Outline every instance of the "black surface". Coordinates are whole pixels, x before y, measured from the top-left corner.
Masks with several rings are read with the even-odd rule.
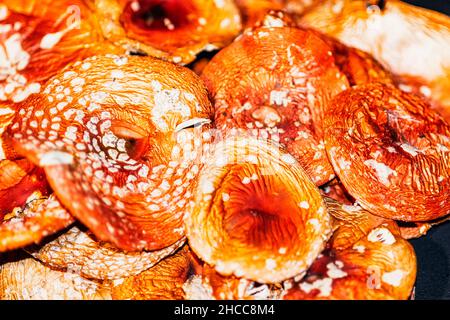
[[[450,15],[450,0],[410,0],[406,1],[403,1],[414,5],[420,6],[437,11],[439,11],[448,15]]]
[[[411,241],[416,251],[418,262],[418,270],[415,294],[415,299],[450,299],[450,223],[446,223],[433,228],[430,232],[424,237]],[[444,0],[410,0],[405,2],[435,10],[450,15],[450,1]]]
[[[418,263],[418,270],[415,295],[415,299],[450,299],[450,221],[446,223],[432,228],[426,236],[411,241],[416,251]]]

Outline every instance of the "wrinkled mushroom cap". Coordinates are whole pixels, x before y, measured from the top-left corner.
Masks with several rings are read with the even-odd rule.
[[[347,190],[363,207],[378,215],[393,219],[408,221],[424,221],[438,218],[450,213],[450,201],[448,196],[450,185],[450,126],[420,98],[384,84],[372,84],[355,87],[340,94],[335,98],[325,118],[326,129],[325,134],[325,144],[330,159],[337,174]]]
[[[316,5],[301,17],[301,24],[317,29],[340,40],[347,45],[360,49],[371,54],[390,71],[395,74],[412,80],[413,86],[419,88],[419,92],[435,101],[433,105],[448,121],[450,117],[450,18],[444,14],[411,5],[402,1],[395,0],[379,1],[382,5],[375,5],[377,1],[349,0],[328,0]],[[408,90],[412,90],[407,81],[401,86]]]
[[[334,95],[349,87],[346,78],[335,65],[332,50],[315,32],[288,27],[261,27],[247,31],[233,43],[218,53],[203,70],[202,76],[209,90],[215,109],[215,122],[218,129],[225,133],[235,128],[248,131],[248,133],[261,139],[271,140],[281,144],[298,160],[312,180],[319,185],[325,183],[334,177],[334,173],[326,156],[322,138],[322,118],[330,100]]]

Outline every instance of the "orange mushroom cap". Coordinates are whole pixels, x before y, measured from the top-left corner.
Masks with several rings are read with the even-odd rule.
[[[330,99],[335,95],[348,87],[348,82],[335,65],[331,48],[313,32],[287,27],[261,27],[246,32],[234,42],[216,55],[203,71],[202,76],[209,90],[215,109],[215,122],[218,129],[224,132],[236,128],[248,130],[250,134],[259,136],[259,138],[273,140],[283,145],[300,163],[314,182],[319,185],[325,183],[334,177],[334,172],[326,156],[322,138],[322,117]]]
[[[411,5],[399,0],[378,1],[348,0],[326,0],[308,10],[301,18],[301,24],[317,29],[340,40],[347,45],[360,49],[371,54],[391,72],[406,79],[414,79],[414,86],[420,83],[419,90],[434,101],[433,106],[450,123],[450,18],[444,14]],[[410,89],[404,84],[404,88]]]
[[[66,0],[56,2],[47,0],[38,2],[30,0],[28,1],[10,1],[0,4],[0,21],[2,25],[0,29],[0,62],[1,66],[0,75],[0,101],[22,102],[32,94],[40,92],[42,84],[70,62],[80,60],[91,55],[114,51],[111,46],[103,42],[98,29],[95,24],[95,19],[82,0]]]
[[[24,207],[9,214],[0,222],[0,252],[17,249],[29,245],[40,242],[44,238],[57,232],[65,228],[74,222],[73,218],[52,194],[50,197],[42,197],[39,192],[35,192],[29,199],[29,201]]]
[[[220,275],[212,266],[205,265],[202,274],[202,284],[205,288],[205,291],[211,292],[212,297],[218,300],[270,300],[279,299],[282,293],[282,286],[279,284],[262,284],[243,278],[239,278],[232,275],[230,276],[226,276]]]
[[[416,279],[416,259],[413,247],[401,237],[395,222],[384,221],[357,207],[340,206],[336,204],[329,208],[330,212],[340,224],[334,235],[329,248],[321,254],[313,264],[304,278],[294,284],[284,295],[284,299],[407,299],[411,293]]]
[[[187,246],[185,246],[173,255],[163,260],[155,266],[137,275],[129,277],[118,282],[118,284],[113,284],[111,288],[113,299],[118,300],[128,299],[137,300],[184,300],[186,296],[183,286],[190,277],[198,273],[201,268]]]
[[[435,219],[450,213],[450,200],[448,196],[450,188],[450,126],[422,100],[416,96],[401,91],[392,86],[381,84],[372,84],[355,87],[340,94],[335,98],[325,118],[325,138],[327,152],[337,174],[347,190],[363,207],[378,215],[393,219],[407,221],[423,221]]]
[[[314,0],[235,0],[237,5],[241,12],[243,22],[245,27],[254,27],[268,12],[272,10],[283,11],[291,15],[296,16],[301,14],[307,9],[314,4]]]
[[[0,252],[16,249],[28,245],[41,241],[44,237],[52,234],[66,227],[72,223],[73,219],[53,196],[48,197],[51,191],[42,169],[35,166],[26,159],[12,160],[0,160]]]
[[[29,257],[14,257],[10,259],[6,259],[5,263],[0,264],[0,299],[9,300],[102,300],[111,299],[110,287],[105,284],[85,279],[76,273],[56,271]]]
[[[293,157],[274,146],[254,138],[234,137],[217,142],[200,175],[192,209],[185,217],[187,235],[191,248],[202,260],[211,265],[222,275],[233,275],[262,283],[276,283],[294,276],[307,269],[322,249],[330,231],[329,218],[318,190]]]
[[[34,248],[27,248],[27,250],[32,256],[53,269],[70,271],[75,272],[88,279],[107,280],[113,280],[120,279],[139,274],[144,271],[152,267],[160,261],[173,253],[185,243],[185,238],[183,238],[172,245],[160,250],[139,252],[129,252],[123,251],[107,243],[97,241],[90,232],[81,231],[78,227],[74,227],[51,241]]]
[[[27,200],[34,192],[38,192],[45,197],[50,193],[49,187],[42,169],[35,166],[26,159],[21,159],[16,161],[6,160],[0,160],[0,217],[2,217],[17,207],[25,207]]]
[[[364,84],[374,82],[380,82],[388,84],[393,84],[395,81],[395,77],[378,62],[372,55],[368,53],[353,47],[350,47],[331,37],[325,34],[318,32],[317,34],[330,46],[332,47],[333,55],[335,59],[335,63],[342,73],[343,72],[347,78],[351,86]]]
[[[184,236],[182,219],[193,192],[193,184],[199,169],[196,160],[201,154],[202,136],[195,136],[193,127],[210,122],[211,108],[204,86],[194,73],[185,68],[150,57],[125,57],[110,55],[89,58],[62,71],[47,83],[43,93],[34,96],[19,106],[15,121],[11,124],[9,134],[13,137],[16,149],[45,170],[46,176],[56,195],[72,214],[90,229],[99,240],[107,241],[124,250],[156,250],[172,245]]]
[[[194,60],[197,54],[204,50],[208,51],[220,48],[232,41],[241,29],[241,24],[239,12],[232,0],[223,0],[219,1],[211,0],[202,1],[198,0],[190,1],[174,0],[95,0],[95,6],[97,15],[105,37],[117,44],[122,46],[131,51],[166,59],[178,63],[186,64]]]

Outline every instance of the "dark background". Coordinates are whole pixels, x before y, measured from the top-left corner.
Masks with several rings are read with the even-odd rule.
[[[415,293],[415,299],[450,299],[450,221],[434,228],[424,237],[411,241],[416,251],[418,262],[418,270]],[[406,2],[438,11],[450,15],[450,0],[411,0]]]
[[[408,1],[403,1],[405,2],[419,6],[434,10],[439,11],[448,15],[450,15],[450,0],[406,0]]]

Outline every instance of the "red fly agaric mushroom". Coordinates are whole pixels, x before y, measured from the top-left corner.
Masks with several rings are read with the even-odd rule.
[[[294,276],[306,270],[322,249],[328,237],[330,229],[328,214],[319,191],[293,157],[271,144],[254,138],[234,136],[217,142],[200,175],[193,207],[185,217],[187,236],[192,250],[204,261],[212,266],[222,275],[233,275],[262,283],[277,283]]]
[[[139,54],[146,54],[158,57],[178,63],[186,64],[194,60],[197,54],[204,50],[208,51],[220,48],[232,41],[241,29],[240,13],[232,0],[196,0],[192,1],[174,0],[95,0],[96,13],[105,37],[132,52]]]
[[[113,48],[102,40],[99,30],[95,23],[95,19],[82,0],[48,1],[37,1],[33,0],[19,1],[5,0],[0,5],[0,21],[2,25],[0,29],[0,101],[22,102],[31,94],[40,92],[42,84],[70,62],[80,60],[94,54],[113,52]]]
[[[301,18],[301,24],[317,29],[338,39],[347,45],[361,49],[371,54],[390,71],[419,88],[420,92],[435,101],[433,105],[444,117],[448,121],[450,121],[450,18],[442,14],[422,8],[417,7],[398,0],[370,1],[356,0],[327,0],[311,8]],[[403,83],[407,91],[411,89]]]
[[[286,148],[300,163],[314,182],[320,186],[334,177],[334,173],[325,153],[322,137],[322,117],[328,103],[334,95],[349,87],[345,77],[335,65],[331,48],[313,32],[287,27],[261,27],[246,32],[238,39],[215,56],[203,71],[202,76],[209,90],[215,109],[215,117],[216,127],[223,132],[236,128],[244,129],[260,138],[274,140]]]
[[[47,178],[57,197],[72,215],[88,227],[99,240],[110,242],[124,250],[156,250],[172,245],[184,236],[183,217],[193,192],[193,185],[199,169],[202,143],[207,144],[196,128],[210,122],[211,108],[205,89],[198,77],[188,69],[150,57],[132,57],[109,55],[91,57],[64,70],[48,82],[43,91],[19,105],[16,117],[9,129],[17,150],[37,165],[44,168]]]
[[[448,196],[450,188],[450,126],[420,98],[388,85],[376,83],[352,88],[336,96],[325,118],[325,134],[326,148],[334,169],[347,190],[363,207],[375,214],[388,218],[406,221],[420,221],[433,220],[450,213],[450,200]]]
[[[332,204],[328,201],[330,214],[334,216],[335,224],[338,226],[327,248],[313,264],[304,278],[296,282],[284,293],[284,299],[373,299],[407,299],[411,293],[416,279],[416,258],[412,245],[402,238],[399,230],[394,222],[375,217],[358,207]]]

